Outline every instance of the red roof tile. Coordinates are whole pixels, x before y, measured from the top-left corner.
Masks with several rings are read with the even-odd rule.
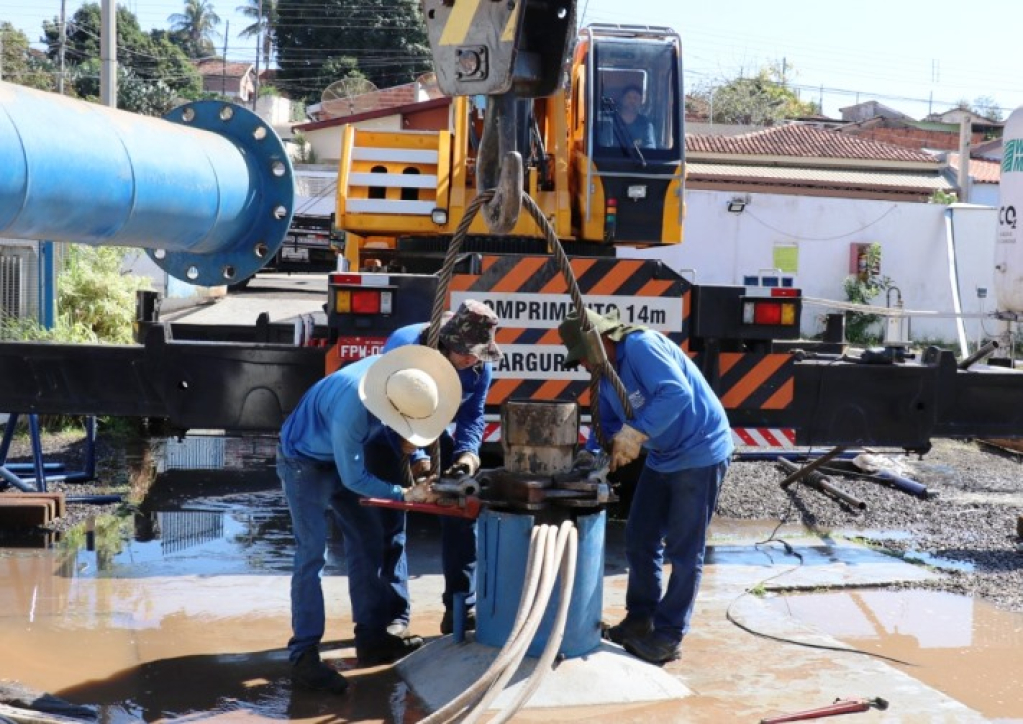
[[[860,139],[849,135],[808,125],[790,124],[736,136],[689,135],[686,139],[687,151],[740,156],[780,156],[796,158],[828,158],[854,160],[924,163],[938,166],[939,162],[929,153],[885,143]]]
[[[1000,183],[1000,163],[986,159],[970,158],[968,174],[975,183],[996,184]],[[949,166],[957,172],[959,168],[959,153],[950,153],[948,157]]]

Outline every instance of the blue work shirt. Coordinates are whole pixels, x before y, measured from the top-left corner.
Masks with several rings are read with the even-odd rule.
[[[475,366],[457,371],[462,388],[461,403],[454,419],[455,425],[453,459],[457,459],[462,452],[470,452],[477,455],[482,442],[485,425],[484,412],[486,399],[492,379],[492,363],[482,362]],[[394,331],[388,338],[383,348],[384,353],[405,345],[421,343],[422,335],[429,323],[419,323],[402,327]],[[413,461],[426,456],[425,452],[417,451],[410,457]]]
[[[646,465],[657,472],[670,472],[713,465],[728,459],[735,450],[730,427],[724,408],[698,368],[676,344],[658,331],[644,330],[627,334],[616,346],[617,371],[633,409],[633,420],[626,420],[623,407],[610,381],[605,377],[600,382],[599,405],[600,419],[608,444],[625,422],[650,437],[643,446],[647,453]],[[599,450],[595,429],[591,429],[587,449]]]
[[[381,355],[373,355],[351,364],[321,379],[305,393],[282,427],[279,440],[283,454],[288,457],[298,457],[335,465],[343,484],[352,491],[362,496],[403,500],[403,489],[399,486],[388,483],[373,475],[366,468],[363,447],[370,439],[386,428],[380,420],[369,412],[360,399],[358,391],[360,381],[368,369]]]

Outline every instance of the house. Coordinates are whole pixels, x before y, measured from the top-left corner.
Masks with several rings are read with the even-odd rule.
[[[292,126],[292,130],[303,135],[318,163],[338,163],[344,126],[351,124],[360,128],[383,130],[439,130],[448,128],[451,98],[441,95],[434,83],[420,79],[414,83],[333,100],[323,101],[307,110],[314,120]]]
[[[746,193],[762,193],[925,202],[937,191],[951,193],[957,189],[946,172],[946,164],[932,154],[891,144],[858,138],[841,132],[802,124],[789,124],[738,135],[686,135],[688,189],[715,190]]]
[[[234,62],[219,58],[209,58],[195,61],[195,65],[202,78],[204,91],[224,95],[236,101],[244,103],[250,102],[257,88],[254,63]]]
[[[913,120],[901,112],[884,105],[875,100],[872,100],[845,107],[839,109],[843,121],[856,123],[875,118],[900,119]]]

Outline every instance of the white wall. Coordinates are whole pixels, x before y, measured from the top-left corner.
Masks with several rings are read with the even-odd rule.
[[[341,145],[344,125],[335,125],[304,132],[304,136],[316,155],[317,163],[337,163],[340,157]],[[362,121],[357,124],[359,129],[386,131],[401,131],[401,115],[396,115]]]
[[[728,213],[726,203],[735,193],[712,191],[688,191],[685,239],[680,246],[646,250],[620,249],[620,255],[660,258],[677,270],[694,269],[697,284],[742,284],[744,276],[775,267],[775,245],[795,245],[797,262],[795,283],[807,297],[846,301],[843,282],[850,272],[850,246],[855,243],[880,243],[882,251],[881,273],[891,278],[901,291],[905,309],[951,313],[953,308],[945,218],[946,210],[951,209],[959,273],[959,285],[963,313],[990,312],[993,308],[994,249],[996,210],[990,207],[844,199],[807,196],[752,194],[743,213]],[[913,340],[957,342],[957,330],[954,318],[914,317],[909,326]],[[806,305],[801,327],[804,335],[818,334],[823,328],[824,314],[835,309]],[[966,320],[967,339],[975,342],[981,332],[981,320]],[[989,289],[988,300],[977,299],[977,286]],[[886,306],[884,295],[872,301],[875,305]],[[986,331],[994,333],[997,326],[989,320]]]

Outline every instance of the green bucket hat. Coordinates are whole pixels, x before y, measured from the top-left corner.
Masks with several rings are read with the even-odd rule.
[[[569,313],[559,325],[558,330],[560,337],[567,350],[567,354],[562,366],[568,368],[577,366],[584,359],[589,359],[587,340],[580,327],[580,319],[577,310]],[[627,325],[619,319],[617,310],[613,310],[605,315],[601,315],[587,308],[585,312],[591,326],[598,337],[605,335],[615,341],[619,341],[628,333],[644,329],[642,325]]]

